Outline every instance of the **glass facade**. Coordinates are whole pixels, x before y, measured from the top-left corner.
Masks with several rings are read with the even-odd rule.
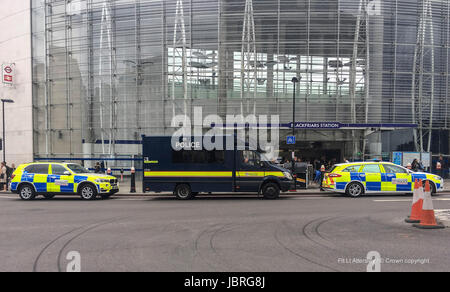
[[[293,76],[301,79],[297,90],[296,121],[333,121],[350,124],[417,124],[422,128],[426,146],[427,131],[431,129],[439,152],[448,154],[449,104],[449,52],[450,1],[446,0],[199,0],[33,0],[33,64],[34,146],[36,158],[112,157],[128,159],[140,153],[139,145],[140,135],[167,135],[172,133],[171,121],[173,116],[186,113],[191,116],[194,107],[201,106],[204,114],[279,114],[282,123],[290,123],[292,119]],[[366,139],[389,150],[413,143],[413,130],[402,130],[403,139],[397,139],[392,133],[380,134],[374,139],[365,137],[365,131],[340,130],[331,132],[299,131],[300,140],[358,142],[358,147],[345,146],[350,156],[354,150],[373,151],[362,146]]]

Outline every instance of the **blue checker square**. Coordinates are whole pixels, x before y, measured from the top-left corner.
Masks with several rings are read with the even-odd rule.
[[[339,190],[345,190],[345,186],[346,188],[347,183],[343,182],[339,182],[337,183],[336,184],[336,189]]]
[[[78,183],[77,184],[87,180],[89,178],[86,176],[75,176],[74,179],[74,183]]]
[[[22,176],[21,181],[24,182],[30,182],[32,183],[34,179],[34,174],[32,174],[24,173]]]
[[[366,186],[367,190],[372,191],[381,191],[381,182],[366,182]]]
[[[354,181],[360,181],[364,182],[366,180],[365,176],[360,176],[360,174],[358,173],[352,173],[350,174],[351,176],[351,180]]]
[[[397,185],[397,189],[395,190],[400,191],[411,191],[412,189],[412,183],[408,183],[407,185]]]
[[[61,192],[69,192],[69,193],[74,191],[74,184],[71,183],[66,186],[61,186],[60,188]]]
[[[16,182],[12,183],[11,184],[11,190],[17,190],[18,183]]]
[[[34,187],[35,186],[37,192],[47,192],[47,183],[34,183]]]

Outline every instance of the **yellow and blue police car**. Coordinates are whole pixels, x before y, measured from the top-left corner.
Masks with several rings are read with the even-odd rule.
[[[13,193],[19,194],[20,198],[24,200],[33,200],[38,195],[42,195],[49,200],[58,194],[79,194],[83,200],[94,200],[99,195],[105,200],[119,191],[119,186],[118,181],[115,177],[102,174],[94,174],[80,165],[72,163],[44,163],[33,163],[20,165],[14,172],[11,178],[10,189]]]
[[[331,171],[325,174],[322,184],[322,190],[345,194],[352,197],[358,197],[364,194],[373,193],[412,193],[414,189],[415,180],[419,179],[430,182],[431,191],[433,194],[444,191],[444,182],[442,178],[436,175],[420,172],[414,172],[403,167],[387,162],[360,162],[356,163],[348,163],[335,165]]]

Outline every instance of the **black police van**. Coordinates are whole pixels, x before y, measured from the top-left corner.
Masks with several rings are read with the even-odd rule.
[[[238,147],[231,147],[235,150],[220,150],[206,151],[202,144],[189,149],[185,147],[179,149],[172,147],[172,137],[143,136],[143,149],[144,167],[143,188],[144,192],[173,192],[178,199],[185,200],[192,199],[200,193],[224,193],[228,192],[251,193],[256,193],[267,199],[277,199],[281,193],[294,188],[294,182],[290,171],[262,160],[263,155],[260,151],[242,150],[237,150]]]

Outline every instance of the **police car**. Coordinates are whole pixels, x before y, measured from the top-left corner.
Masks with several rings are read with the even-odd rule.
[[[80,165],[72,163],[31,163],[19,166],[12,175],[11,179],[10,188],[13,193],[19,194],[20,198],[24,200],[33,200],[38,195],[42,195],[49,200],[58,194],[79,194],[83,200],[94,200],[99,194],[104,200],[118,192],[119,188],[118,180],[112,176],[91,173],[86,169]]]
[[[387,162],[361,162],[357,163],[349,163],[336,165],[330,172],[325,174],[322,184],[322,188],[326,191],[341,193],[354,197],[358,197],[364,194],[373,193],[412,193],[414,189],[415,180],[419,179],[430,182],[431,191],[433,194],[444,191],[444,182],[442,178],[436,175],[420,172],[414,172],[403,167]]]

